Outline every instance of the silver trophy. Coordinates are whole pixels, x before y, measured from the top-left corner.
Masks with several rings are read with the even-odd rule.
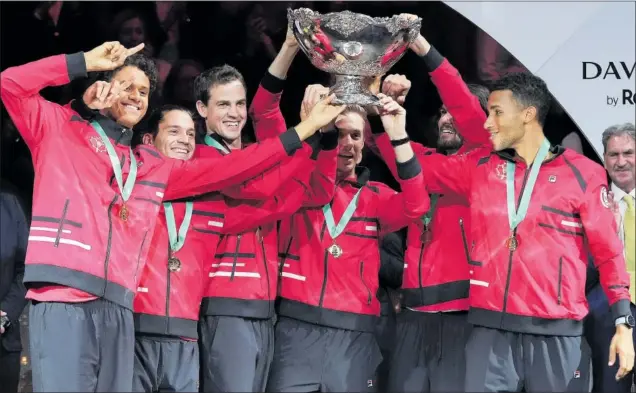
[[[421,26],[421,17],[413,20],[398,16],[377,18],[348,11],[321,14],[306,8],[288,9],[288,20],[300,47],[315,67],[331,74],[336,78],[329,91],[337,96],[332,104],[378,105],[379,99],[369,91],[378,76],[384,75],[402,56],[419,33]]]

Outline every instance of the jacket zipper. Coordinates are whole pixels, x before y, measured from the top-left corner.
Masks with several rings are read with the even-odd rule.
[[[462,218],[459,219],[459,224],[461,231],[462,238],[463,244],[464,249],[467,262],[469,265],[471,262],[471,258],[466,236],[465,229]]]
[[[421,242],[419,255],[418,262],[418,277],[419,287],[420,289],[419,294],[421,303],[422,305],[424,301],[423,288],[423,274],[422,269],[423,269],[422,265],[423,251],[424,253],[425,243]]]
[[[365,281],[363,276],[364,268],[364,263],[362,260],[360,263],[360,277],[361,281],[367,292],[367,305],[370,305],[372,300],[371,292]]]
[[[323,307],[324,297],[327,283],[328,275],[328,253],[325,249],[324,254],[324,263],[323,261],[324,269],[324,273],[323,280],[319,302],[319,307]]]
[[[230,281],[233,281],[235,276],[237,260],[238,256],[241,238],[241,234],[240,234],[238,235],[237,236],[237,242],[235,250],[232,268],[230,279]]]
[[[563,257],[560,257],[559,260],[558,279],[558,284],[557,303],[559,305],[561,305],[562,289],[562,273],[563,261]]]
[[[105,282],[102,296],[105,296],[106,290],[108,283],[108,272],[110,253],[111,249],[112,237],[113,228],[112,227],[112,210],[114,205],[120,196],[116,195],[115,196],[109,205],[107,211],[108,221],[109,227],[108,231],[106,252],[104,266],[104,278]]]
[[[165,308],[167,320],[166,329],[165,334],[168,334],[170,330],[169,324],[170,324],[170,304],[171,282],[171,273],[169,265],[169,261],[168,263],[166,263],[167,276],[166,291],[166,304]],[[169,258],[170,256],[170,247],[168,246]]]
[[[136,286],[137,280],[137,276],[139,271],[139,267],[141,254],[142,251],[147,237],[148,231],[146,231],[143,238],[139,251],[137,260],[135,272],[133,280]]]
[[[514,251],[510,250],[509,256],[508,269],[505,289],[503,303],[502,313],[506,314],[508,299],[508,295],[511,279],[512,268],[513,256]],[[515,208],[517,209],[524,191],[529,173],[531,167],[527,167],[525,171],[524,177],[522,185]],[[512,236],[516,236],[517,230],[518,227],[513,230]],[[503,328],[503,319],[502,317],[501,327]]]
[[[325,292],[327,283],[328,275],[328,254],[329,256],[327,249],[324,252],[324,263],[323,261],[324,269],[323,282],[322,284],[320,297],[318,306],[321,307],[323,306]],[[326,221],[324,221],[322,227],[320,235],[320,240],[322,243],[326,229]]]
[[[265,271],[267,283],[267,293],[268,295],[267,300],[270,301],[272,297],[271,298],[270,281],[268,266],[268,263],[266,255],[266,251],[265,249],[263,236],[262,231],[258,237],[260,240],[263,256],[263,260]],[[257,231],[261,231],[261,230],[260,226]]]

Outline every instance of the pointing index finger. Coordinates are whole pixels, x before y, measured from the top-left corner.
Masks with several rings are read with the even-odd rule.
[[[128,57],[137,53],[143,49],[145,45],[146,44],[142,43],[130,49],[128,49],[127,54]]]

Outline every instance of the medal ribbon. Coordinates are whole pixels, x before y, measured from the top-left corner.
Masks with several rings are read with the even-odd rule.
[[[98,122],[94,121],[90,123],[99,135],[105,146],[110,159],[112,168],[120,191],[120,194],[124,202],[128,200],[133,190],[137,175],[137,162],[132,149],[129,148],[130,166],[129,174],[124,185],[123,182],[121,163],[111,142]]]
[[[333,240],[343,232],[346,226],[351,219],[357,207],[359,195],[363,188],[360,188],[355,195],[348,205],[340,220],[337,225],[335,223],[330,203],[323,206],[323,214],[325,218],[326,224],[330,235]]]
[[[163,202],[169,237],[170,247],[173,252],[180,250],[184,245],[188,229],[191,221],[193,209],[193,201],[185,202],[186,208],[184,217],[177,234],[176,225],[172,203],[168,202]]]
[[[223,153],[228,154],[230,153],[226,147],[221,144],[209,135],[205,135],[204,141],[206,145],[211,146],[215,148]]]
[[[423,216],[423,220],[425,227],[429,228],[428,227],[430,223],[431,222],[435,211],[436,205],[440,196],[439,194],[431,194],[430,199],[430,207],[426,214]]]
[[[521,221],[525,219],[529,205],[532,192],[533,191],[540,168],[549,151],[550,145],[549,141],[545,138],[532,165],[529,176],[520,201],[518,209],[515,209],[515,185],[514,187],[516,165],[512,162],[507,162],[506,174],[507,190],[507,199],[509,223],[511,231],[514,231]]]

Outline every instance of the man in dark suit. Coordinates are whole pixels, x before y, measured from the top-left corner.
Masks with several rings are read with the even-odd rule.
[[[27,302],[25,299],[26,291],[23,281],[28,230],[27,217],[16,190],[3,181],[0,186],[0,316],[5,322],[0,328],[0,387],[7,392],[17,392],[18,388],[20,368],[20,353],[22,349],[19,325],[19,318]]]

